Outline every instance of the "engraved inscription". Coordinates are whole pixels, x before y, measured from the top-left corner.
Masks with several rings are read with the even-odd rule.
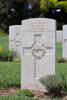
[[[45,47],[41,44],[35,44],[32,49],[32,54],[34,57],[34,58],[38,60],[42,58],[45,54]]]
[[[47,47],[43,44],[41,43],[40,38],[43,36],[40,34],[34,34],[34,40],[33,44],[32,44],[28,47],[23,47],[23,55],[32,55],[34,58],[34,78],[36,78],[36,73],[37,75],[36,70],[36,65],[37,61],[35,60],[40,60],[41,59],[46,55],[48,50],[50,50],[54,48],[51,46],[47,46]],[[47,50],[46,51],[46,49],[47,49]],[[50,52],[51,51],[49,51],[49,52]]]

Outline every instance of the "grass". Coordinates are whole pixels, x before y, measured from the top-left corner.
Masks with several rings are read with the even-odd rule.
[[[0,88],[12,86],[16,87],[20,87],[21,86],[20,83],[21,78],[20,80],[21,76],[21,67],[20,62],[0,62]],[[9,48],[9,41],[8,36],[4,37],[0,37],[0,46],[2,47],[3,51],[4,52],[8,52]]]
[[[3,32],[0,31],[0,37],[7,36],[7,34]]]
[[[57,74],[58,76],[60,73],[67,74],[67,63],[57,63],[57,68],[56,66]]]
[[[19,63],[17,62],[0,62],[0,87],[6,87],[11,86],[20,87],[20,82],[21,78],[20,80],[21,76],[21,65],[19,61]],[[66,75],[67,75],[67,63],[57,63],[56,65],[56,69],[57,75],[60,75],[62,73]]]
[[[26,97],[14,96],[16,97],[9,97],[5,96],[7,97],[0,97],[0,100],[64,100],[62,99],[57,99],[59,98],[51,99],[41,99],[37,98],[37,99]]]
[[[59,77],[61,73],[67,76],[67,63],[56,63],[56,72]],[[61,58],[62,56],[62,43],[57,43],[56,48],[56,58]]]
[[[56,48],[56,57],[58,58],[62,57],[62,43],[57,43]]]
[[[20,82],[21,78],[20,80],[21,76],[20,74],[21,72],[20,73],[21,69],[20,65],[21,67],[20,63],[15,62],[17,63],[13,62],[0,62],[0,88],[13,86],[14,87],[20,87]]]

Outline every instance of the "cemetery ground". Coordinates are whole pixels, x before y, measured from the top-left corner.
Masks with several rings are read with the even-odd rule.
[[[18,61],[13,61],[9,62],[8,60],[8,62],[2,61],[0,63],[0,100],[20,100],[18,99],[23,100],[41,100],[43,99],[38,99],[37,97],[37,99],[26,97],[24,97],[16,96],[16,91],[19,90],[20,90],[21,82],[20,83],[21,79],[21,63]],[[66,76],[67,72],[67,62],[62,63],[58,63],[57,61],[56,68],[56,72],[59,77],[61,73],[65,74]],[[8,53],[9,47],[9,41],[8,36],[3,37],[5,36],[1,37],[0,38],[0,46],[2,47],[2,51],[5,52],[4,55],[7,51]],[[62,44],[61,43],[57,43],[56,52],[57,50],[56,58],[61,58],[62,56],[61,57],[62,51]],[[46,99],[51,97],[46,95],[44,96],[45,98],[45,100],[52,100],[54,99]],[[39,91],[39,95],[38,93],[36,93],[36,97],[38,94],[38,98],[40,96],[41,98],[42,94],[41,95]],[[64,96],[63,98],[56,99],[55,97],[54,100],[58,100],[60,99],[63,100]],[[9,96],[14,96],[12,97],[8,97]],[[7,97],[5,97],[6,95]]]

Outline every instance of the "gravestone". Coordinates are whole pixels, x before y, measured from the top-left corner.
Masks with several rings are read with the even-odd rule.
[[[17,54],[17,57],[21,57],[21,25],[12,25],[14,26],[10,26],[9,29],[9,48],[10,50],[14,50]]]
[[[55,50],[56,46],[56,41],[55,37],[56,29],[56,21],[51,19],[41,18],[37,18],[33,19],[28,19],[23,21],[22,24],[22,34],[23,32],[22,37],[23,37],[22,40],[22,52],[21,50],[22,57],[21,55],[22,60],[21,75],[21,89],[39,90],[43,91],[45,90],[41,84],[40,85],[39,79],[44,76],[48,75],[52,75],[55,74],[56,60],[56,54]]]
[[[62,49],[63,54],[62,54],[64,58],[67,58],[67,25],[64,25],[63,28],[63,51]]]
[[[57,30],[56,33],[56,42],[58,43],[62,43],[62,35],[63,31],[61,30]]]

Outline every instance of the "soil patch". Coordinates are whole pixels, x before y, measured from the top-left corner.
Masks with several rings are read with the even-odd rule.
[[[0,96],[16,96],[16,91],[19,90],[20,90],[20,88],[10,87],[11,88],[0,89]]]
[[[20,88],[12,87],[8,88],[0,89],[0,96],[16,96],[16,91],[18,90],[22,90]],[[34,91],[32,91],[34,95],[34,98],[46,98],[44,99],[49,98],[53,98],[53,95],[50,94],[46,92],[36,91],[32,90]],[[67,99],[67,95],[62,95],[64,96],[57,97],[61,99],[62,98],[63,98]],[[54,98],[55,98],[55,97],[54,96]]]

